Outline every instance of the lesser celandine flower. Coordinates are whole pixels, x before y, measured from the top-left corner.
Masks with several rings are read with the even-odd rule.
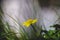
[[[36,23],[37,21],[37,19],[32,20],[34,19],[29,19],[22,24],[27,27],[28,27],[32,24]]]

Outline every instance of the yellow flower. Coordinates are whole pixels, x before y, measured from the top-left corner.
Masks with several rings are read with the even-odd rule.
[[[27,27],[28,27],[32,24],[36,23],[37,21],[37,19],[32,20],[34,19],[28,19],[27,21],[22,24]]]
[[[32,24],[36,23],[37,21],[37,19],[34,19],[32,22]]]

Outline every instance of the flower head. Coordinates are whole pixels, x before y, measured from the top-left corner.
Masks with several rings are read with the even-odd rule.
[[[27,27],[28,27],[32,24],[36,23],[37,21],[37,19],[32,20],[34,19],[29,19],[22,24]]]

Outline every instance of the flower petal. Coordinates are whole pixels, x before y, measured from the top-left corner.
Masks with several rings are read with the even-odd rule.
[[[36,19],[32,21],[32,25],[33,24],[37,22],[37,19]]]

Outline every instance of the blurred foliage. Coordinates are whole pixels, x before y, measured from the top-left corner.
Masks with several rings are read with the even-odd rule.
[[[44,30],[43,29],[36,26],[36,25],[31,25],[31,26],[33,30],[31,31],[31,36],[29,36],[29,34],[26,32],[26,30],[22,27],[22,30],[20,30],[20,35],[21,35],[21,37],[18,37],[16,36],[17,33],[16,33],[10,29],[10,27],[9,24],[6,22],[6,24],[3,24],[3,22],[2,22],[2,15],[3,15],[3,13],[0,7],[0,40],[60,40],[60,25],[56,24],[50,27],[54,27],[55,28],[55,30],[49,30],[48,32],[47,30]],[[19,24],[21,26],[20,24]],[[24,30],[22,31],[22,30]]]
[[[1,34],[5,33],[4,28],[3,30],[4,26],[2,21],[2,17],[3,13],[1,9],[1,5],[0,7],[0,40],[6,40],[6,38],[1,36],[3,35]]]

